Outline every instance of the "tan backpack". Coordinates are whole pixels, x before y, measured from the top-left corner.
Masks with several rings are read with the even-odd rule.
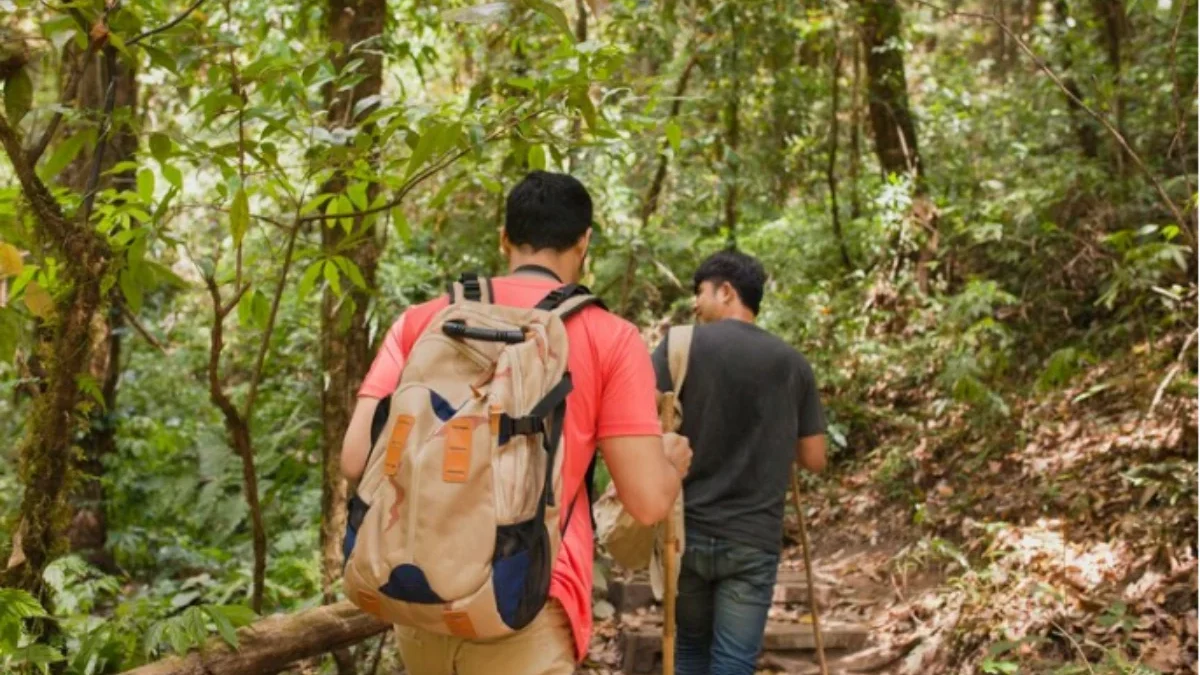
[[[564,493],[561,476],[566,399],[572,387],[567,367],[569,346],[564,320],[598,300],[583,287],[570,284],[554,290],[533,309],[493,305],[489,279],[465,274],[451,289],[451,304],[436,314],[410,350],[397,390],[377,412],[373,448],[351,504],[346,540],[345,591],[352,603],[387,622],[470,639],[494,638],[512,633],[528,625],[547,601],[552,567],[560,546],[559,509]],[[582,486],[570,486],[573,498]]]
[[[612,559],[627,570],[649,569],[653,594],[657,600],[662,600],[665,584],[664,559],[666,547],[664,522],[650,526],[643,526],[627,513],[618,500],[615,488],[611,483],[594,507],[598,540]],[[668,429],[664,422],[664,431],[678,432],[682,421],[682,409],[679,398],[686,376],[693,331],[693,326],[677,326],[670,329],[667,338],[668,364],[674,396],[659,396],[660,419],[674,418],[673,426]],[[684,528],[683,497],[682,492],[674,505],[670,517],[675,520],[674,532],[679,533],[676,565],[672,568],[678,573],[684,546],[683,536]],[[673,417],[664,410],[665,405],[673,405],[675,409]]]

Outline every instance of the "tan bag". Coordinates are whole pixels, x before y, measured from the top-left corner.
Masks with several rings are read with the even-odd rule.
[[[611,483],[594,507],[598,541],[621,567],[633,571],[649,568],[654,598],[662,600],[664,585],[665,524],[661,522],[652,526],[643,526],[627,513],[619,501],[614,487]],[[677,432],[682,422],[682,410],[679,398],[686,375],[693,330],[692,326],[679,326],[670,328],[667,339],[668,363],[674,396],[659,396],[660,419],[666,420],[665,405],[670,404],[675,406],[674,427],[663,431]],[[684,529],[683,498],[682,492],[674,504],[670,518],[675,519],[675,532],[681,533],[677,557],[682,558]],[[678,559],[674,568],[678,574]]]
[[[451,304],[434,316],[411,350],[351,506],[346,542],[345,591],[352,603],[387,622],[470,639],[500,637],[521,629],[533,620],[547,600],[552,567],[561,544],[558,506],[583,486],[562,486],[562,432],[571,380],[566,371],[569,347],[564,321],[583,307],[600,302],[581,286],[569,285],[555,290],[534,309],[492,305],[489,280],[467,275],[452,287]]]

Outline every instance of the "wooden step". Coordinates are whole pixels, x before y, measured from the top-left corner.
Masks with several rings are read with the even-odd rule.
[[[648,576],[638,575],[629,580],[614,580],[609,582],[607,599],[618,612],[632,612],[643,607],[649,607],[655,603]],[[778,604],[807,603],[807,577],[803,572],[786,570],[780,570],[774,590],[773,601]]]
[[[622,672],[628,675],[653,675],[661,672],[661,656],[662,636],[661,629],[655,625],[622,632]],[[762,648],[764,652],[791,652],[815,650],[815,642],[811,624],[798,623],[768,622],[764,635]],[[825,649],[829,651],[853,651],[861,648],[869,636],[868,630],[864,625],[836,622],[822,627]]]

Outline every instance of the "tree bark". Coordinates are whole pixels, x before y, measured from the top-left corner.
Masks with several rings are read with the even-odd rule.
[[[839,110],[839,82],[841,63],[841,50],[836,32],[833,39],[834,56],[831,69],[831,107],[828,158],[826,169],[826,175],[830,193],[830,210],[834,234],[838,244],[842,260],[847,270],[853,269],[842,230],[840,219],[838,201],[838,188],[836,168],[839,128],[838,120]]]
[[[213,639],[202,650],[183,657],[173,657],[126,671],[124,675],[268,675],[282,671],[295,662],[334,651],[343,650],[387,630],[389,626],[362,612],[346,600],[339,603],[308,610],[295,614],[269,617],[238,631],[238,649],[233,649],[219,639]]]
[[[322,584],[325,603],[336,601],[335,585],[342,571],[342,540],[346,526],[348,487],[341,473],[340,462],[343,437],[356,403],[357,389],[370,366],[370,347],[368,338],[367,311],[375,278],[379,252],[374,233],[375,216],[356,219],[349,233],[336,222],[320,224],[322,244],[327,256],[343,255],[358,267],[367,287],[362,289],[350,284],[341,296],[328,287],[323,292],[321,322],[321,352],[323,369],[326,375],[321,395],[323,439],[322,515],[320,537],[322,556]],[[352,59],[363,58],[359,72],[365,77],[350,90],[335,91],[331,85],[325,93],[328,118],[334,126],[355,127],[375,106],[369,106],[354,115],[354,104],[381,92],[383,61],[378,49],[355,50],[355,45],[382,36],[387,10],[386,0],[328,0],[326,25],[329,41],[342,43],[343,51],[334,57],[334,65],[340,72]],[[325,193],[342,194],[349,185],[345,174],[338,170],[322,188]],[[354,663],[348,650],[337,650],[334,655],[339,674],[354,673]],[[373,202],[380,188],[373,182],[367,189],[367,201]],[[373,128],[361,128],[358,133],[373,134]]]
[[[851,185],[850,197],[851,201],[851,218],[856,221],[861,215],[861,206],[859,190],[859,181],[861,157],[861,131],[860,108],[861,76],[861,46],[857,40],[853,44],[853,75],[851,95],[851,109],[850,124],[851,128],[850,145],[850,160],[849,173]]]
[[[104,306],[99,283],[108,270],[112,253],[87,222],[68,220],[53,195],[37,175],[23,147],[21,137],[0,114],[0,141],[41,229],[65,264],[64,271],[68,287],[54,307],[57,315],[50,343],[42,348],[46,387],[34,398],[20,454],[22,483],[25,487],[20,509],[21,519],[13,538],[12,552],[2,579],[4,585],[26,589],[49,607],[50,601],[42,576],[47,565],[66,548],[69,513],[67,507],[72,471],[73,438],[81,423],[76,409],[81,398],[77,378],[87,370],[91,354],[90,329],[94,315]]]
[[[739,34],[734,12],[730,10],[731,38],[731,52],[729,76],[732,81],[726,108],[726,139],[725,156],[727,171],[726,199],[724,209],[724,224],[727,234],[728,243],[731,248],[736,246],[739,186],[738,181],[741,161],[738,153],[740,138],[740,88],[741,80],[738,71],[739,49]]]
[[[868,84],[868,104],[876,151],[881,167],[885,173],[915,173],[919,185],[923,175],[914,122],[908,100],[903,50],[893,46],[902,41],[902,15],[896,0],[864,0],[862,36],[867,68]]]
[[[1073,59],[1070,39],[1063,39],[1061,43],[1062,55],[1061,69],[1063,74],[1062,81],[1069,94],[1066,98],[1070,115],[1081,150],[1086,158],[1095,159],[1099,154],[1099,139],[1096,129],[1079,102],[1084,100],[1082,92],[1071,73],[1073,66]],[[1067,0],[1055,0],[1054,4],[1055,18],[1059,25],[1064,27],[1068,25],[1069,11]]]
[[[1103,26],[1103,36],[1113,89],[1113,113],[1115,126],[1123,136],[1127,136],[1124,124],[1126,103],[1122,91],[1122,45],[1128,30],[1128,23],[1125,13],[1124,3],[1119,0],[1093,0],[1093,7]],[[1117,173],[1124,174],[1126,169],[1123,149],[1114,142],[1112,158]]]
[[[90,563],[109,571],[115,570],[115,563],[106,551],[107,525],[103,479],[105,457],[115,451],[115,408],[120,369],[121,348],[122,296],[115,286],[109,297],[110,307],[106,313],[98,314],[93,319],[93,354],[88,373],[100,386],[103,404],[89,411],[86,435],[80,441],[81,452],[77,464],[79,483],[73,494],[74,511],[68,536],[72,550],[83,555]],[[118,57],[113,47],[106,47],[103,54],[79,50],[71,43],[67,46],[62,77],[65,82],[78,60],[85,59],[76,95],[76,107],[92,116],[99,116],[103,110],[108,82],[114,85],[114,109],[136,109],[138,92],[135,67]],[[96,189],[101,190],[111,187],[119,191],[132,190],[136,180],[136,173],[129,169],[113,176],[107,172],[118,163],[133,159],[137,149],[137,135],[126,123],[110,132],[100,167],[101,177]],[[80,195],[87,191],[94,151],[80,153],[64,171],[62,181]],[[115,67],[112,73],[108,72],[109,63]]]

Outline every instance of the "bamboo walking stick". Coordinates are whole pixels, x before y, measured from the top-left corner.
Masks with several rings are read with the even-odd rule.
[[[678,549],[678,534],[675,530],[674,503],[665,521],[664,570],[664,624],[662,642],[663,675],[675,675],[675,648],[676,616],[675,609],[677,593],[676,553]],[[662,407],[663,413],[662,420],[664,432],[675,432],[675,394],[666,392],[663,396]],[[682,486],[676,499],[682,499]]]
[[[803,556],[807,578],[808,598],[813,625],[814,638],[816,646],[821,675],[828,675],[828,671],[819,619],[819,613],[815,597],[814,582],[806,524],[801,506],[800,489],[797,470],[792,468],[791,484],[794,503],[799,525]]]

